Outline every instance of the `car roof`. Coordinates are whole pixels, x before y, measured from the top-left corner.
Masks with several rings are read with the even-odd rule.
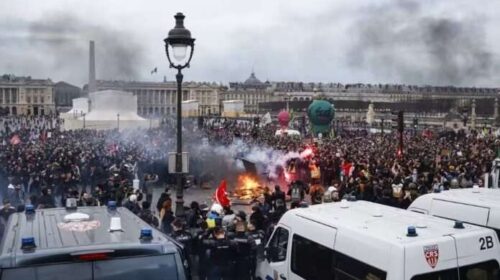
[[[354,232],[373,240],[379,240],[387,244],[392,244],[398,246],[404,246],[414,242],[433,241],[445,235],[452,235],[471,234],[471,232],[484,233],[487,229],[471,225],[465,225],[463,229],[454,229],[455,222],[444,219],[412,212],[406,210],[365,201],[348,202],[328,203],[313,206],[306,208],[301,208],[292,210],[285,213],[281,222],[285,224],[292,224],[298,219],[302,218],[335,228],[341,233],[343,228],[348,232]],[[407,231],[409,226],[415,226],[418,234],[416,237],[407,237]]]
[[[465,204],[481,206],[481,207],[500,208],[500,189],[478,188],[466,188],[464,189],[453,189],[436,193],[432,193],[421,196],[416,200],[425,199],[436,198]]]
[[[6,259],[12,258],[17,259],[35,258],[41,255],[48,256],[52,254],[68,254],[76,251],[112,249],[113,250],[146,248],[150,251],[165,252],[177,250],[175,242],[156,229],[152,229],[153,239],[149,242],[142,242],[139,237],[142,229],[151,227],[127,209],[119,207],[112,212],[105,207],[80,207],[75,211],[69,211],[64,208],[57,208],[36,210],[35,214],[30,217],[24,213],[16,213],[9,219],[0,248],[0,262],[5,266]],[[91,219],[86,222],[65,222],[65,215],[78,212],[89,215]],[[21,239],[33,236],[36,246],[35,252],[25,253],[21,248]],[[122,231],[109,232],[111,217],[120,217]]]

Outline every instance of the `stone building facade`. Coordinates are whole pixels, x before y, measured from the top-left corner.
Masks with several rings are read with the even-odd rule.
[[[54,83],[49,79],[33,79],[30,77],[18,77],[11,75],[4,75],[0,77],[0,114],[7,115],[47,115],[55,113],[54,92]]]
[[[499,95],[499,89],[495,88],[453,87],[413,86],[409,85],[355,84],[346,84],[346,85],[335,83],[326,84],[318,83],[289,83],[279,82],[273,84],[274,97],[272,101],[279,102],[284,102],[288,101],[292,103],[303,101],[310,101],[317,98],[325,99],[340,105],[339,109],[345,106],[349,109],[358,109],[359,105],[366,109],[365,105],[369,103],[388,104],[384,107],[400,107],[407,110],[417,112],[427,112],[431,113],[444,112],[454,109],[461,111],[471,107],[473,100],[476,100],[480,108],[487,104],[491,106]]]
[[[224,95],[224,100],[240,100],[244,101],[244,111],[247,113],[259,113],[259,103],[272,101],[273,96],[273,92],[271,83],[267,82],[264,83],[257,79],[254,72],[252,72],[249,78],[242,83],[238,82],[230,82],[228,91]]]
[[[177,91],[177,86],[176,82],[159,82],[117,81],[108,81],[98,80],[96,83],[97,90],[119,90],[131,92],[137,96],[138,104],[138,115],[145,117],[159,117],[167,115],[175,115],[176,111]],[[182,89],[182,101],[195,100],[199,102],[199,116],[218,115],[220,108],[220,97],[226,88],[216,83],[196,82],[184,82]],[[86,91],[87,86],[84,86],[84,91]]]

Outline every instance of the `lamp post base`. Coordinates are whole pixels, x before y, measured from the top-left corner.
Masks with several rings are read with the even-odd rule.
[[[180,172],[177,176],[176,196],[175,207],[175,216],[179,218],[184,218],[185,214],[184,208],[183,191],[184,191],[182,181],[182,175]]]

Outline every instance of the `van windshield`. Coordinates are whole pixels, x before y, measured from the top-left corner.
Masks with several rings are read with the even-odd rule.
[[[499,265],[497,261],[492,260],[490,261],[484,262],[466,266],[463,266],[458,269],[451,269],[439,271],[431,273],[414,276],[411,280],[496,280],[500,279],[499,269]]]
[[[41,280],[64,280],[68,279],[68,275],[71,275],[71,279],[80,280],[86,280],[90,279],[99,280],[123,280],[142,279],[155,280],[178,279],[175,257],[172,253],[168,255],[162,255],[142,257],[123,258],[100,261],[88,262],[80,262],[22,267],[2,270],[1,279],[6,280],[34,279]]]

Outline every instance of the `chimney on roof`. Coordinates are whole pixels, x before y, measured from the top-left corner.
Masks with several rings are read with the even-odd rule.
[[[88,93],[91,93],[96,91],[96,80],[95,61],[95,50],[94,41],[90,41],[89,48],[89,78],[88,89]]]

